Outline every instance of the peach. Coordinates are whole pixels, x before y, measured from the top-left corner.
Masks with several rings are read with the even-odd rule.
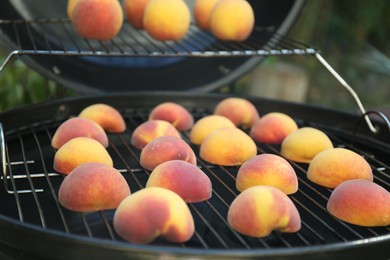
[[[171,190],[178,194],[186,203],[193,203],[207,200],[211,197],[212,191],[212,185],[210,179],[204,172],[194,165],[181,160],[170,160],[172,161],[167,161],[157,166],[152,172],[147,181],[146,187],[159,187]]]
[[[108,132],[113,133],[120,133],[125,131],[126,125],[124,119],[117,109],[111,106],[106,104],[99,103],[95,104],[89,106],[85,108],[80,112],[79,117],[91,119],[97,123],[101,126]]]
[[[254,124],[250,130],[250,136],[256,141],[261,143],[272,144],[281,144],[285,137],[291,133],[298,129],[297,123],[289,116],[283,113],[277,112],[272,112],[263,116]]]
[[[255,23],[255,18],[253,10],[250,4],[245,0],[223,0],[217,2],[213,8],[210,19],[210,27],[211,31],[215,37],[222,40],[231,41],[243,41],[247,39],[250,35],[253,30]]]
[[[143,20],[146,7],[150,0],[125,0],[123,4],[123,8],[127,21],[135,27],[133,28],[139,29],[143,29]]]
[[[250,128],[260,117],[258,112],[255,106],[249,101],[247,99],[234,97],[229,97],[231,98],[226,98],[220,101],[217,105],[214,110],[214,114],[224,116],[231,120],[236,126],[241,126]]]
[[[195,0],[193,9],[193,13],[195,21],[198,27],[205,30],[209,30],[210,28],[210,19],[213,7],[218,0]]]
[[[348,180],[342,183],[333,190],[327,204],[327,208],[330,213],[337,218],[348,223],[357,225],[370,227],[379,226],[386,226],[390,225],[390,193],[385,189],[379,185],[371,181],[358,179],[354,179],[352,180]]]
[[[344,181],[352,179],[363,179],[373,181],[373,175],[371,167],[363,157],[353,151],[343,148],[333,148],[321,152],[315,156],[309,165],[307,173],[308,179],[315,183],[328,188],[334,188]]]
[[[75,6],[78,1],[79,0],[68,0],[67,9],[67,15],[70,20],[72,20],[73,12]]]
[[[264,237],[269,235],[274,230],[278,230],[282,232],[291,233],[299,231],[301,227],[301,221],[299,213],[297,209],[289,197],[283,191],[271,186],[254,186],[245,190],[234,199],[229,208],[227,218],[229,224],[233,229],[242,234],[252,237]]]
[[[163,136],[153,140],[144,147],[141,152],[140,157],[140,163],[142,167],[151,171],[155,169],[158,165],[164,162],[172,160],[182,160],[190,163],[194,165],[197,165],[196,157],[194,152],[190,146],[183,140],[179,137],[173,136]]]
[[[121,6],[118,0],[78,0],[74,7],[71,21],[77,33],[82,37],[87,39],[104,40],[109,40],[115,37],[120,30],[123,22],[123,15]]]
[[[62,182],[58,192],[59,203],[64,207],[72,211],[87,212],[111,209],[115,209],[123,199],[130,195],[130,189],[125,179],[117,170],[110,166],[100,163],[91,162],[87,163],[83,163],[70,172]]]
[[[298,181],[297,176],[293,168],[286,159],[274,154],[260,154],[244,162],[237,172],[236,183],[236,188],[241,192],[251,187],[258,185],[266,185],[275,187],[287,194],[294,194],[298,189]]]
[[[105,148],[97,141],[91,138],[87,137],[77,137],[72,139],[66,143],[55,153],[54,160],[54,170],[60,173],[64,174],[68,174],[74,169],[81,164],[88,162],[99,162],[107,165],[113,167],[113,162],[109,154]]]
[[[58,149],[67,142],[72,139],[76,137],[89,137],[94,139],[101,143],[105,148],[109,146],[108,138],[103,128],[99,125],[93,121],[86,118],[75,117],[67,120],[60,125],[57,129],[53,136],[51,144],[54,148]]]
[[[193,126],[194,122],[193,116],[190,113],[186,108],[176,103],[170,102],[165,102],[160,104],[153,108],[149,115],[149,120],[164,120],[172,124],[176,129],[180,131],[184,131],[188,130]]]
[[[143,123],[136,128],[133,132],[131,138],[131,144],[135,147],[142,150],[146,145],[155,139],[162,136],[172,136],[181,137],[178,131],[173,125],[166,121],[160,120],[150,120]]]
[[[257,149],[256,145],[252,139],[245,132],[238,128],[222,128],[215,130],[207,136],[205,140],[201,143],[200,148],[200,157],[204,160],[210,163],[219,165],[228,166],[240,165],[257,154]]]
[[[182,0],[151,0],[147,6],[145,10],[143,22],[144,28],[149,35],[156,40],[164,41],[169,40],[177,41],[184,37],[188,30],[190,25],[191,19],[191,14],[189,8],[186,3]]]
[[[160,236],[168,241],[176,243],[180,243],[188,241],[193,235],[195,230],[193,217],[187,205],[181,197],[174,192],[160,187],[150,187],[138,191],[132,194],[123,200],[115,211],[113,222],[114,229],[119,236],[129,242],[139,244],[146,244],[151,242]]]
[[[333,148],[333,144],[329,138],[325,133],[318,129],[311,127],[303,127],[293,132],[286,137],[283,141],[281,145],[281,155],[287,159],[297,162],[306,163],[310,163],[313,158],[319,153],[324,150]]]
[[[195,123],[191,129],[189,139],[190,137],[190,140],[193,144],[200,145],[206,137],[209,134],[213,131],[220,128],[229,127],[235,127],[234,123],[229,119],[226,117],[218,115],[211,115],[203,117],[196,122]]]

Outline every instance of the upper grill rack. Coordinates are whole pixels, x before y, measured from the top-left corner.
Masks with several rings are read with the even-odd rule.
[[[52,19],[20,20],[0,20],[0,27],[12,40],[16,45],[0,67],[0,72],[14,55],[57,55],[80,56],[116,56],[139,57],[220,57],[243,56],[294,55],[316,54],[316,50],[298,41],[277,34],[274,27],[255,27],[250,37],[244,42],[231,42],[218,40],[210,33],[199,28],[192,23],[189,30],[183,39],[179,41],[157,41],[151,38],[145,31],[134,29],[130,24],[125,22],[119,34],[113,39],[109,41],[86,40],[77,35],[70,21],[63,18],[56,18]]]

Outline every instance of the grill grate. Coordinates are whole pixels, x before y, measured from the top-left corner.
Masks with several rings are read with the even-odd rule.
[[[189,205],[196,224],[196,232],[191,240],[182,244],[174,244],[161,240],[154,241],[153,245],[198,249],[261,249],[265,250],[273,249],[318,246],[377,237],[389,234],[390,227],[378,227],[368,228],[347,224],[332,217],[326,210],[326,202],[332,190],[311,183],[306,177],[307,165],[291,162],[299,178],[299,191],[290,196],[301,214],[302,228],[298,233],[290,234],[274,232],[268,237],[258,239],[239,235],[227,225],[226,217],[229,205],[239,192],[235,189],[235,177],[239,167],[226,167],[211,165],[198,158],[198,165],[210,178],[213,184],[213,194],[210,200]],[[77,213],[66,210],[59,205],[56,194],[64,176],[55,174],[52,168],[52,164],[55,151],[50,144],[52,135],[63,120],[52,119],[24,126],[6,132],[6,153],[8,177],[8,186],[12,194],[3,194],[0,213],[25,223],[33,224],[44,229],[52,229],[72,235],[80,235],[98,239],[122,241],[115,233],[112,226],[113,210],[90,213]],[[139,166],[140,151],[132,147],[129,141],[133,130],[141,123],[146,121],[150,110],[146,109],[126,109],[121,111],[127,123],[127,131],[122,134],[109,134],[110,145],[108,150],[114,162],[115,167],[121,171],[127,180],[133,193],[144,187],[150,173]],[[390,191],[390,168],[387,154],[380,154],[373,148],[350,144],[350,136],[347,138],[336,129],[330,130],[328,126],[308,122],[299,118],[295,118],[300,126],[313,126],[326,132],[336,147],[346,147],[364,156],[370,164],[374,172],[376,182]],[[275,145],[258,144],[258,152],[279,154],[280,147]],[[192,108],[191,112],[196,120],[212,112],[202,108]],[[189,143],[189,133],[185,132],[182,137]],[[197,155],[199,147],[191,145]]]
[[[15,55],[56,55],[79,56],[116,56],[139,57],[220,57],[243,56],[247,57],[273,55],[295,55],[316,54],[316,50],[302,43],[277,34],[274,27],[255,27],[253,33],[246,41],[241,43],[216,40],[209,32],[199,29],[196,25],[192,24],[186,36],[180,42],[168,41],[157,41],[148,36],[144,30],[137,30],[127,23],[124,23],[122,30],[113,40],[108,41],[86,40],[78,36],[68,19],[37,19],[35,20],[0,20],[0,29],[7,34],[16,45],[9,55],[8,59]],[[5,67],[7,59],[0,68]]]

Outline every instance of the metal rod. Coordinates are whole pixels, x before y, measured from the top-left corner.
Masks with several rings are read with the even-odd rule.
[[[363,116],[366,112],[357,94],[349,84],[333,69],[330,65],[319,53],[315,53],[316,58],[317,58],[326,69],[339,81],[339,83],[348,90],[354,99],[358,106]],[[374,133],[377,133],[378,131],[373,125],[371,121],[367,115],[364,117],[370,130]]]
[[[1,153],[2,171],[4,182],[4,186],[7,190],[7,184],[6,180],[7,176],[6,161],[5,141],[3,129],[2,123],[0,121],[0,140],[1,144],[0,145]]]

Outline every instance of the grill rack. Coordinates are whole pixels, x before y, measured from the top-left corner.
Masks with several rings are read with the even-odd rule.
[[[267,251],[272,249],[305,247],[364,240],[381,236],[389,236],[390,227],[366,228],[347,224],[334,218],[327,213],[325,205],[332,189],[323,188],[310,182],[306,177],[307,165],[290,162],[297,173],[300,185],[299,192],[290,196],[300,212],[302,219],[302,230],[295,234],[283,234],[276,231],[268,237],[260,239],[254,239],[239,235],[228,227],[225,218],[228,206],[238,192],[234,190],[234,180],[238,167],[222,167],[209,164],[198,158],[199,165],[211,179],[213,183],[213,197],[208,201],[189,205],[194,216],[197,227],[195,235],[189,242],[178,245],[174,245],[158,239],[153,245],[193,249],[258,249]],[[111,225],[112,211],[104,211],[96,213],[81,214],[68,211],[59,206],[56,196],[62,177],[53,173],[51,162],[46,159],[54,157],[54,149],[50,147],[50,140],[55,130],[64,119],[53,119],[42,122],[38,122],[18,128],[6,133],[7,140],[6,147],[7,166],[13,194],[5,205],[11,205],[16,203],[14,217],[20,221],[34,224],[46,229],[55,229],[70,234],[75,234],[100,239],[106,239],[120,242]],[[121,111],[127,123],[127,131],[123,134],[109,136],[110,142],[109,152],[131,185],[132,193],[145,185],[149,173],[139,166],[139,151],[131,146],[128,141],[132,130],[147,119],[150,109],[127,109]],[[357,145],[349,144],[351,140],[331,130],[326,126],[295,118],[300,127],[305,126],[311,126],[324,130],[336,146],[349,148],[362,155],[368,160],[374,172],[375,181],[390,190],[390,166],[385,163],[386,154],[383,158]],[[259,153],[271,152],[279,155],[279,146],[258,144]],[[196,119],[212,113],[208,110],[194,108],[190,111]],[[18,193],[17,189],[25,190],[27,186],[31,193]],[[188,133],[184,133],[183,138],[188,142]],[[55,210],[54,216],[52,211],[48,212],[48,207]],[[221,226],[225,233],[220,235]],[[18,172],[24,172],[20,179]],[[39,192],[41,188],[45,190],[44,194]],[[193,146],[194,149],[198,155],[198,148]],[[16,153],[20,158],[14,158]]]

